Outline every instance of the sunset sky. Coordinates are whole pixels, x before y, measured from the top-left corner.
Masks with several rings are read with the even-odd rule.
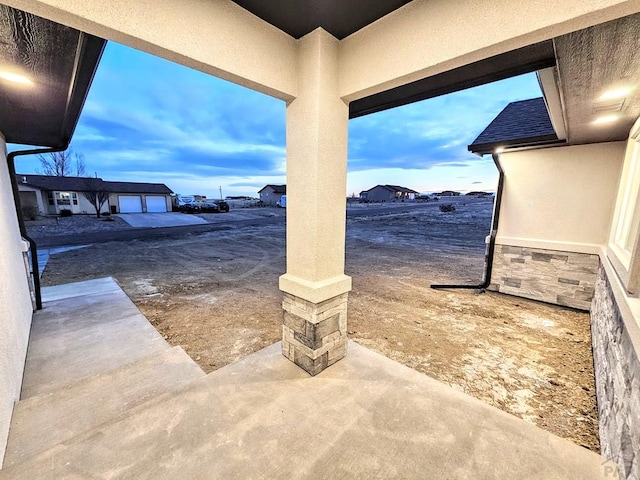
[[[110,42],[106,48],[71,144],[73,151],[84,154],[88,173],[112,180],[166,183],[175,193],[217,196],[221,186],[224,195],[242,195],[257,196],[257,191],[267,183],[286,183],[285,122],[285,105],[282,101],[118,44]],[[497,176],[491,159],[478,157],[468,152],[466,147],[509,102],[541,96],[535,75],[530,74],[351,120],[349,127],[348,183],[346,195],[356,194],[377,184],[399,184],[424,193],[442,190],[494,190]],[[38,163],[33,159],[18,166],[20,173],[36,173]]]

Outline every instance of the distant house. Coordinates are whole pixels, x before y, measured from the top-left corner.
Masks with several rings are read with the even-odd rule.
[[[275,206],[280,200],[283,195],[286,195],[286,185],[273,185],[269,184],[264,187],[258,191],[260,199],[264,205]]]
[[[460,192],[445,190],[445,191],[438,193],[435,195],[448,197],[455,196],[459,196],[460,194]]]
[[[408,201],[414,200],[419,193],[416,191],[405,187],[394,185],[378,185],[366,191],[360,192],[360,200],[364,202],[385,202]]]
[[[76,214],[94,214],[95,210],[83,193],[95,188],[99,188],[109,192],[109,199],[102,207],[101,212],[120,213],[163,212],[171,211],[171,191],[165,184],[104,181],[100,178],[82,177],[67,177],[17,174],[17,178],[22,208],[36,209],[39,215],[57,215],[63,210],[69,210]]]
[[[472,191],[465,194],[467,196],[486,197],[491,197],[494,195],[493,194],[489,192],[479,191]]]

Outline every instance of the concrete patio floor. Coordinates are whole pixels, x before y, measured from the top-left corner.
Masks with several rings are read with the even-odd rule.
[[[196,215],[192,215],[174,212],[167,212],[165,213],[142,213],[120,214],[117,215],[131,226],[137,228],[155,228],[179,226],[204,224],[209,223]]]
[[[258,478],[319,479],[353,478],[452,479],[618,479],[614,466],[598,455],[536,427],[350,341],[347,357],[313,378],[282,356],[279,342],[206,376],[196,376],[190,383],[133,406],[124,413],[120,406],[117,415],[67,439],[25,461],[15,452],[16,463],[0,472],[0,479],[134,478],[139,479],[207,478],[241,479]],[[69,331],[58,334],[57,347],[63,337],[73,342],[73,331],[83,335],[78,318],[60,319],[60,308],[73,313],[94,323],[115,318],[114,328],[123,329],[123,319],[130,317],[138,324],[141,319],[123,293],[110,278],[44,289],[45,309],[37,314],[38,324],[69,324]],[[98,409],[105,400],[101,395],[99,402],[72,405],[71,409]],[[99,374],[101,389],[105,387],[109,372]],[[122,335],[108,335],[107,341],[122,342]],[[83,395],[89,395],[86,379],[82,386]],[[118,352],[116,342],[104,350]],[[25,383],[36,389],[33,379],[25,378]],[[73,387],[64,388],[65,398],[70,396]],[[101,302],[92,314],[91,301]],[[122,383],[122,365],[117,371]],[[33,348],[47,348],[41,342]],[[56,416],[52,411],[41,418]],[[29,355],[44,355],[30,350]],[[150,357],[160,354],[152,349]],[[41,380],[58,383],[48,377]]]

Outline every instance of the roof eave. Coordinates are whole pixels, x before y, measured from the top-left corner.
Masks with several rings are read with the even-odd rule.
[[[106,44],[106,40],[81,32],[76,55],[76,70],[75,75],[70,86],[69,95],[65,117],[63,121],[61,134],[62,140],[60,147],[69,144],[74,133],[96,72]]]
[[[546,135],[502,142],[496,142],[481,144],[474,144],[468,145],[467,149],[472,153],[479,155],[489,154],[494,153],[498,150],[505,150],[526,149],[565,145],[567,141],[558,139],[556,135]]]
[[[349,105],[349,118],[355,118],[419,101],[428,99],[489,83],[555,66],[555,58],[552,41],[549,40],[501,54],[435,75],[376,94],[353,101]]]

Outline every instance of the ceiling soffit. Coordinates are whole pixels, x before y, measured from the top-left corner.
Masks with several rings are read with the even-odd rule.
[[[479,61],[420,80],[351,102],[349,106],[350,118],[353,118],[415,102],[447,94],[500,80],[554,66],[555,60],[553,45],[552,41],[546,41],[508,52]]]
[[[339,40],[343,39],[397,9],[410,2],[410,0],[283,0],[276,1],[254,0],[231,0],[245,9],[293,37],[298,39],[319,27],[321,27]]]
[[[640,13],[591,27],[559,37],[554,40],[558,65],[558,72],[568,139],[571,144],[577,144],[616,141],[626,139],[634,122],[640,115]],[[593,124],[594,120],[604,116],[618,117],[617,121],[607,124]],[[601,98],[605,94],[614,90],[627,91],[624,95],[613,98]]]
[[[105,41],[70,28],[0,4],[0,71],[23,75],[32,83],[20,84],[0,79],[0,129],[9,143],[16,143],[47,146],[61,146],[70,138],[76,123],[103,48]]]

